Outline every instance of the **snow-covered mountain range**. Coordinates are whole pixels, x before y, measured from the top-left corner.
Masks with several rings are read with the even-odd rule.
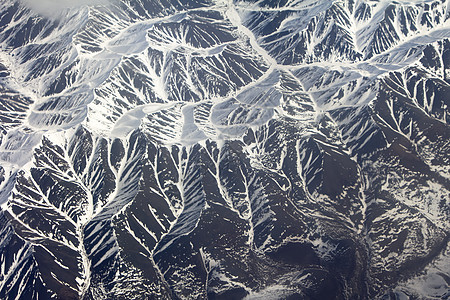
[[[242,0],[149,0],[61,1],[1,0],[0,13],[0,299],[447,299],[450,293],[450,0]]]

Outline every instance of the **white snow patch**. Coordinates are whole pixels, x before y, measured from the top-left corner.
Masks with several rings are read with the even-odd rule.
[[[143,118],[147,115],[161,110],[169,108],[175,105],[177,103],[167,103],[163,104],[157,103],[151,103],[153,104],[142,105],[135,108],[127,112],[120,117],[115,124],[111,132],[110,137],[123,138],[127,136],[131,132],[139,127]]]
[[[292,294],[293,293],[288,290],[287,290],[285,286],[279,285],[274,285],[266,288],[260,291],[254,293],[250,293],[247,297],[243,298],[246,300],[272,300],[283,299]]]

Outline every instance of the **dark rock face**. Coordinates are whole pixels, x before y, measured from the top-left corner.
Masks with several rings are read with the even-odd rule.
[[[445,299],[449,297],[450,161],[450,2],[443,0],[403,1],[308,1],[176,1],[140,0],[60,2],[43,1],[39,7],[29,1],[3,0],[0,9],[0,299],[372,299]]]

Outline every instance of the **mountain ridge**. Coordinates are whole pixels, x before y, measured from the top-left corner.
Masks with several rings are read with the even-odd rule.
[[[51,17],[37,13],[19,1],[9,0],[0,3],[0,181],[1,224],[0,231],[0,298],[60,299],[212,299],[219,298],[378,299],[417,298],[444,299],[450,292],[448,281],[450,161],[449,98],[449,1],[183,1],[125,0],[99,5],[58,8]]]

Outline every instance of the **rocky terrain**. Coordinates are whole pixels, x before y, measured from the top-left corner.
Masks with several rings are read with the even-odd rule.
[[[450,1],[440,0],[274,0],[176,0],[42,1],[1,0],[0,13],[0,299],[445,299],[450,297],[450,37]]]

